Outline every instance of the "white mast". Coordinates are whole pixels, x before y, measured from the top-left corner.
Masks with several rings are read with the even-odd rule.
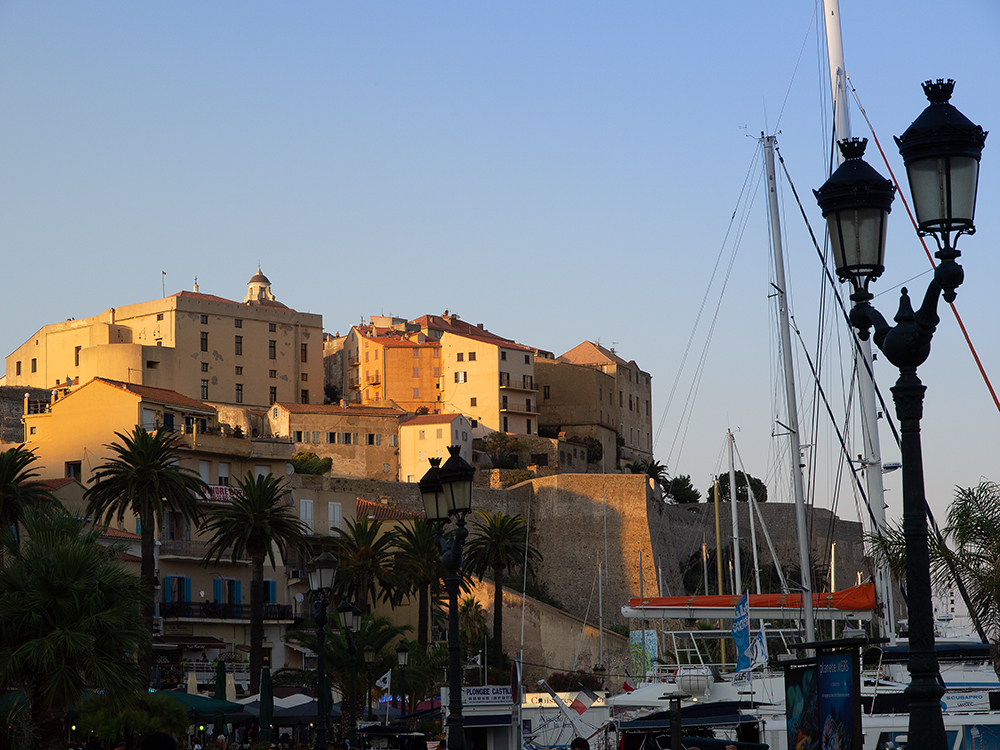
[[[789,447],[792,483],[795,503],[802,595],[803,612],[806,642],[815,642],[809,548],[801,464],[801,452],[791,345],[790,326],[788,313],[782,244],[776,187],[774,156],[775,136],[762,136],[764,149],[772,241],[775,265],[775,296],[778,304],[786,397],[786,428],[789,434]]]
[[[883,534],[886,526],[884,493],[875,389],[872,366],[873,360],[870,338],[859,342],[860,347],[855,349],[855,366],[859,380],[859,395],[864,453],[862,461],[866,482],[866,491],[872,515],[871,524],[873,534]],[[834,119],[835,142],[852,137],[848,113],[848,93],[840,21],[839,0],[823,0]],[[895,643],[895,634],[891,578],[886,567],[880,565],[875,568],[875,582],[880,634]],[[839,164],[843,162],[843,156],[838,148],[834,148]],[[851,336],[857,338],[852,328]]]
[[[740,555],[739,528],[738,523],[737,490],[735,480],[734,455],[734,438],[731,431],[727,431],[727,438],[729,458],[729,475],[732,523],[734,582],[734,594],[738,596],[742,595],[742,585]]]

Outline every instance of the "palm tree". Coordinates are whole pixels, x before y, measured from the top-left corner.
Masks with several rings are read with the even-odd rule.
[[[394,568],[394,552],[397,536],[393,530],[384,532],[381,521],[363,518],[355,521],[345,520],[346,529],[334,528],[340,562],[337,577],[337,586],[340,592],[356,600],[363,614],[369,614],[376,599],[392,603],[395,599],[398,582]]]
[[[225,554],[235,563],[244,556],[249,556],[251,563],[250,616],[250,693],[258,692],[261,668],[263,664],[264,622],[264,561],[266,556],[275,569],[275,548],[285,560],[289,551],[304,548],[308,528],[282,500],[290,492],[281,481],[270,473],[254,477],[253,472],[248,472],[245,479],[236,481],[240,491],[232,503],[211,511],[202,526],[201,531],[213,537],[204,559],[206,565],[214,559],[216,565]]]
[[[198,498],[206,494],[206,485],[196,473],[179,465],[181,441],[164,426],[152,433],[137,424],[129,434],[115,433],[120,441],[104,445],[114,456],[96,468],[85,496],[88,501],[88,514],[108,526],[115,519],[121,524],[129,511],[139,519],[141,542],[141,578],[145,593],[142,603],[143,616],[150,633],[153,626],[153,596],[156,582],[154,554],[156,526],[161,526],[165,509],[178,512],[186,519],[196,522],[199,517]],[[148,672],[149,653],[141,657]]]
[[[150,633],[144,626],[138,605],[144,594],[139,578],[125,570],[117,548],[105,549],[100,545],[100,531],[65,513],[43,513],[33,508],[22,518],[26,537],[20,546],[13,547],[0,571],[0,685],[19,687],[25,695],[27,718],[33,737],[32,747],[47,749],[65,747],[65,722],[68,702],[79,702],[85,688],[99,688],[120,707],[142,686],[143,672],[132,655],[149,649]]]
[[[528,574],[532,574],[534,562],[541,562],[542,554],[528,541],[528,525],[523,517],[506,515],[499,511],[494,514],[477,511],[482,520],[475,523],[474,532],[466,546],[466,558],[470,570],[481,580],[488,572],[492,572],[495,586],[494,601],[493,650],[492,663],[499,668],[502,664],[502,624],[503,578],[505,569],[520,569],[526,565]]]
[[[13,528],[14,540],[16,544],[19,539],[19,527],[28,508],[35,506],[54,508],[57,504],[44,484],[34,481],[39,475],[34,471],[33,463],[38,459],[33,450],[26,449],[22,444],[0,453],[0,528],[4,529]]]
[[[418,595],[418,619],[417,640],[422,650],[428,648],[431,611],[431,587],[439,582],[446,574],[436,542],[436,533],[434,527],[421,517],[408,524],[404,524],[397,529],[397,544],[400,551],[396,565],[400,580],[404,585],[398,590],[408,594],[415,590]]]

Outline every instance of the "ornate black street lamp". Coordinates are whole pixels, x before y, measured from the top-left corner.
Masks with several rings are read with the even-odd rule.
[[[418,481],[428,521],[435,526],[443,566],[447,569],[446,586],[449,596],[449,694],[448,745],[451,750],[465,750],[465,743],[461,693],[462,675],[460,656],[458,613],[458,598],[463,544],[468,535],[465,518],[471,508],[472,486],[475,469],[460,456],[461,445],[448,447],[450,458],[440,467],[440,458],[430,458],[431,469]],[[446,537],[443,528],[453,515],[457,528]]]
[[[327,689],[325,655],[326,626],[328,619],[329,594],[333,587],[339,562],[338,558],[329,552],[324,552],[307,563],[308,579],[310,588],[316,596],[313,607],[313,618],[316,625],[318,686],[317,703],[317,713],[316,750],[327,750],[329,710],[327,703],[329,693]]]
[[[366,720],[371,720],[372,714],[373,669],[376,653],[375,649],[370,643],[363,648],[367,677],[367,715]]]
[[[357,635],[360,629],[361,613],[357,607],[348,601],[345,595],[337,609],[343,629],[349,658],[350,682],[350,706],[348,730],[349,734],[349,744],[352,748],[356,747],[357,718],[356,713],[356,679],[357,671],[356,667]]]
[[[408,662],[408,657],[409,649],[406,641],[401,639],[398,643],[395,650],[397,655],[398,665],[400,669],[400,676],[401,716],[407,715],[406,690],[406,669]]]
[[[987,134],[949,103],[955,81],[924,82],[923,88],[931,104],[896,141],[906,167],[920,234],[934,236],[939,248],[935,255],[940,260],[919,309],[915,312],[904,287],[893,327],[871,304],[867,286],[883,272],[885,223],[892,198],[892,186],[862,160],[865,140],[844,141],[840,145],[846,160],[815,194],[828,224],[839,276],[853,283],[851,322],[863,340],[873,328],[873,340],[901,374],[892,390],[900,425],[903,480],[903,519],[909,623],[909,670],[912,680],[905,693],[909,701],[909,750],[943,750],[947,745],[940,700],[944,692],[935,651],[920,427],[924,390],[916,371],[929,355],[931,340],[939,320],[937,310],[939,296],[952,303],[964,276],[955,245],[960,234],[974,234],[974,213],[980,157]]]

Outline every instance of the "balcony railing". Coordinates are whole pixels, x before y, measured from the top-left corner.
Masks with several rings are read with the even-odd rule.
[[[380,374],[371,375],[366,377],[366,383],[370,385],[379,385],[381,382]]]
[[[224,620],[243,620],[248,621],[250,617],[250,604],[224,604],[216,602],[169,602],[161,601],[159,606],[162,617],[169,618],[217,619]],[[264,621],[291,621],[293,609],[291,605],[264,604]]]
[[[505,373],[500,373],[499,384],[500,388],[529,392],[536,392],[539,390],[535,387],[532,376],[524,376],[520,381],[510,378],[509,374]]]
[[[202,559],[209,551],[211,545],[208,541],[184,539],[185,540],[161,540],[160,557],[181,557]],[[225,550],[221,556],[223,560],[231,560],[231,551]],[[248,562],[250,559],[248,555],[244,555],[238,558],[238,562]]]
[[[501,413],[513,413],[535,415],[541,414],[540,412],[533,410],[532,405],[524,403],[502,403],[500,409]]]

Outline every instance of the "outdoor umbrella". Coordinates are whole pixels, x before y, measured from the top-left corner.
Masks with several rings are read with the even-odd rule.
[[[159,694],[168,696],[182,705],[188,710],[189,716],[193,721],[200,719],[208,719],[224,714],[239,714],[243,712],[244,708],[241,704],[218,700],[209,697],[177,691],[159,691]]]
[[[226,665],[222,660],[218,660],[216,666],[215,690],[214,695],[215,699],[221,701],[225,701],[226,697]],[[225,733],[224,721],[220,712],[215,718],[215,724],[213,730],[213,735],[217,736]]]
[[[261,668],[259,715],[259,726],[260,730],[259,741],[263,743],[271,743],[271,726],[274,710],[273,692],[269,667],[266,666]]]

